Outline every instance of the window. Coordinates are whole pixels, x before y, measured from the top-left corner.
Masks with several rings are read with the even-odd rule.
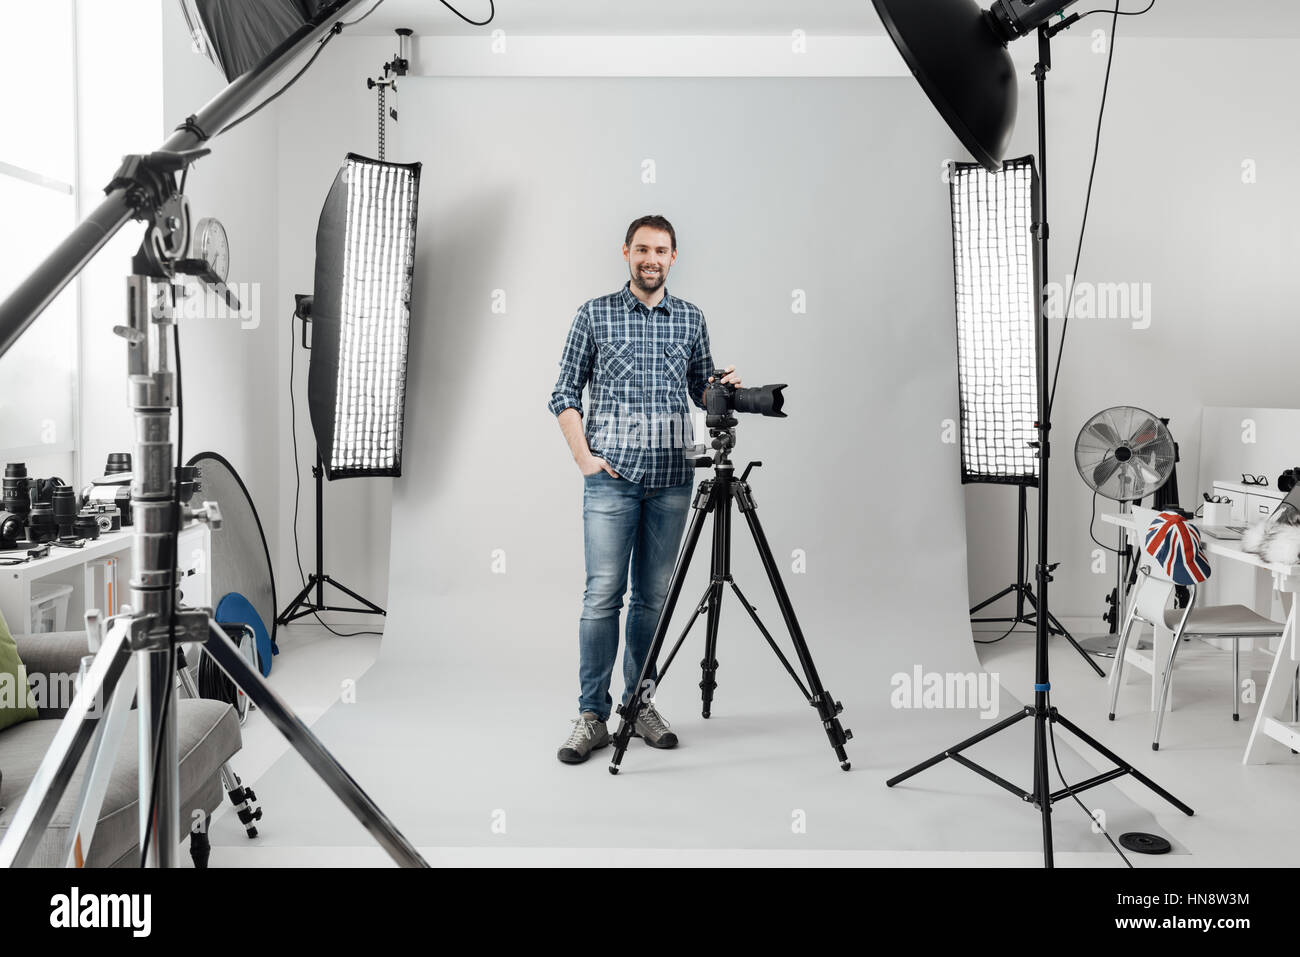
[[[44,0],[40,3],[6,3],[0,39],[0,202],[0,300],[8,296],[76,223],[76,69],[75,18],[72,0]],[[73,482],[78,375],[78,330],[76,288],[72,283],[0,360],[0,464],[22,460],[36,476],[57,475]]]

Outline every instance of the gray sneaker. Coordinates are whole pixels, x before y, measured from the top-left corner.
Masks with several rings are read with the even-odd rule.
[[[573,764],[585,762],[592,751],[607,746],[611,741],[605,721],[599,719],[595,713],[586,710],[574,722],[573,730],[563,746],[558,750],[557,757],[562,763]]]
[[[653,748],[668,749],[676,747],[678,743],[678,736],[670,730],[670,725],[657,711],[653,703],[648,703],[637,719],[634,730],[638,736],[644,739],[646,744]]]

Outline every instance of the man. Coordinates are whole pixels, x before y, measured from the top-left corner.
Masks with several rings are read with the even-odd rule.
[[[560,362],[561,371],[549,403],[584,479],[584,533],[586,587],[579,627],[579,717],[557,757],[564,763],[580,763],[610,742],[607,724],[613,707],[609,687],[619,641],[619,616],[631,566],[631,588],[623,659],[624,703],[630,700],[653,639],[691,503],[694,471],[682,453],[692,440],[687,396],[701,409],[713,366],[705,320],[697,306],[668,294],[665,280],[677,257],[675,231],[666,218],[657,215],[638,218],[628,228],[622,250],[631,278],[618,292],[585,302],[573,320]],[[678,739],[650,700],[634,729],[651,747],[672,748]],[[722,381],[740,386],[740,376],[729,366]],[[590,385],[590,406],[584,419],[580,394]]]

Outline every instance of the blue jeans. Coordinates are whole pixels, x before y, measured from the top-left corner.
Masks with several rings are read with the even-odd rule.
[[[586,585],[579,631],[579,710],[593,712],[602,720],[608,720],[613,706],[609,687],[619,643],[619,616],[628,582],[629,558],[631,569],[631,589],[623,660],[624,704],[630,699],[651,645],[655,629],[666,595],[692,500],[692,482],[664,488],[649,488],[621,477],[615,478],[603,469],[584,479],[584,530]]]

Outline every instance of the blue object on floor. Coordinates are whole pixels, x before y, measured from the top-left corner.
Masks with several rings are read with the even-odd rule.
[[[268,631],[260,616],[249,600],[237,592],[231,592],[221,598],[217,605],[215,617],[218,624],[241,623],[249,625],[255,633],[259,667],[263,677],[269,676],[272,664],[272,656],[279,653],[272,642]]]

